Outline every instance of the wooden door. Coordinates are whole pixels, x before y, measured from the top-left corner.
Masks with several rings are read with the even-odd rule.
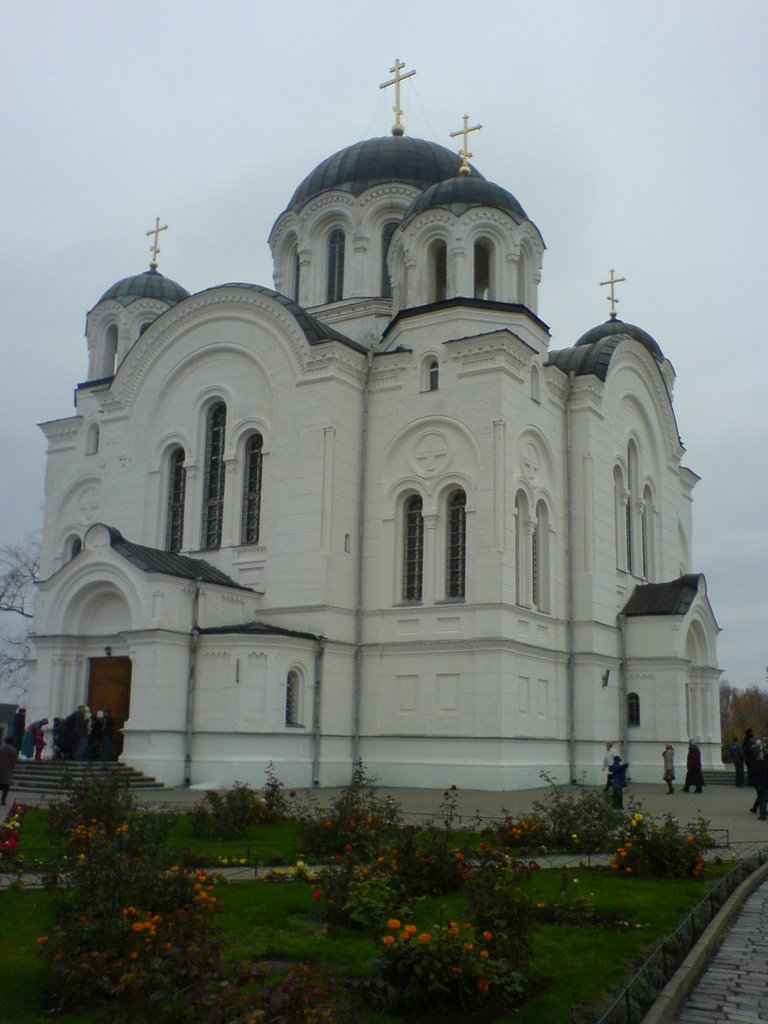
[[[113,758],[117,760],[123,749],[123,726],[130,713],[131,671],[132,667],[130,657],[105,657],[90,659],[87,702],[92,714],[108,709],[114,719]]]

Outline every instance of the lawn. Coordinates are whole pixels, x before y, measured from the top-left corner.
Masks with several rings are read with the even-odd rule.
[[[570,1024],[572,1007],[595,1007],[624,982],[644,953],[653,948],[704,895],[706,883],[696,880],[647,880],[618,876],[603,869],[581,869],[576,875],[598,918],[614,918],[611,928],[592,924],[544,923],[537,928],[534,943],[535,982],[530,1000],[521,1008],[498,1019],[498,1024]],[[370,972],[370,962],[379,952],[378,938],[361,931],[326,927],[312,898],[313,885],[301,882],[284,883],[246,882],[221,887],[219,923],[229,965],[248,959],[270,962],[276,966],[298,960],[347,977],[364,977]],[[0,977],[5,1007],[12,1007],[15,1024],[39,1024],[46,1019],[37,1009],[37,996],[45,980],[44,966],[36,954],[36,938],[45,932],[51,920],[51,900],[46,892],[15,887],[0,894],[0,903],[5,927],[0,934]],[[430,928],[444,907],[444,916],[462,916],[463,896],[455,895],[420,900],[412,920],[421,928]],[[536,872],[529,884],[536,899],[549,906],[556,901],[563,874],[557,870]],[[82,1014],[59,1017],[63,1024],[83,1024],[97,1018]],[[380,1024],[397,1019],[380,1014],[369,1017],[369,1024]]]

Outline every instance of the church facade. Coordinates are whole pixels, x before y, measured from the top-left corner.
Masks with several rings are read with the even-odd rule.
[[[344,785],[357,758],[386,785],[509,789],[538,785],[542,769],[562,780],[599,781],[604,740],[618,741],[637,781],[659,779],[662,743],[699,740],[706,766],[720,763],[716,625],[702,576],[691,562],[693,472],[685,467],[672,402],[675,371],[647,331],[613,317],[557,351],[536,302],[545,243],[516,198],[442,145],[397,134],[355,144],[326,159],[302,181],[270,233],[275,287],[229,282],[192,295],[152,267],[109,288],[87,315],[88,375],[76,389],[75,415],[41,425],[48,443],[43,554],[34,631],[35,665],[27,717],[66,715],[81,703],[112,711],[120,727],[121,759],[170,784],[262,784],[268,761],[287,786]]]

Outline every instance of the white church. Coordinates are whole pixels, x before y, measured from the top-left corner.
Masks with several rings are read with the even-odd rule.
[[[326,158],[302,180],[272,227],[273,286],[229,282],[192,294],[157,270],[158,219],[151,268],[110,286],[87,314],[88,378],[76,387],[74,416],[41,424],[48,443],[43,552],[34,631],[35,663],[26,717],[65,716],[81,703],[116,716],[120,759],[171,785],[262,785],[269,760],[286,786],[345,785],[358,758],[384,785],[515,789],[539,785],[542,769],[563,781],[600,781],[604,740],[616,740],[637,781],[659,781],[662,743],[700,742],[705,766],[720,765],[717,629],[703,576],[692,563],[692,492],[699,477],[686,466],[673,407],[674,367],[647,331],[612,317],[556,350],[537,304],[545,241],[515,196],[469,164],[467,119],[460,152],[405,134],[398,109],[401,64],[395,62],[395,124],[390,136],[357,142]]]

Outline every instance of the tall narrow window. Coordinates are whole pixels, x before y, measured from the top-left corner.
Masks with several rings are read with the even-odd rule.
[[[115,372],[117,360],[118,336],[118,328],[116,324],[111,324],[107,329],[105,334],[102,355],[102,363],[100,376],[104,378],[113,376]]]
[[[531,544],[531,602],[535,608],[539,608],[540,596],[540,529],[538,521],[533,521],[532,525]]]
[[[447,250],[445,242],[437,241],[431,246],[430,255],[431,283],[430,288],[429,301],[443,301],[447,295]]]
[[[627,451],[627,481],[626,524],[626,545],[627,571],[631,574],[638,561],[635,557],[636,532],[634,519],[635,515],[635,505],[638,500],[638,464],[637,449],[634,443],[630,441]]]
[[[640,707],[640,699],[637,693],[632,692],[627,695],[627,724],[630,726],[640,726],[641,722]]]
[[[536,506],[536,518],[532,541],[532,603],[540,612],[550,612],[550,554],[549,549],[550,537],[549,511],[545,502],[541,499]]]
[[[186,471],[184,467],[185,455],[184,451],[181,447],[177,447],[171,452],[168,462],[166,530],[165,549],[170,552],[177,552],[181,550],[183,543]]]
[[[70,546],[69,557],[70,560],[75,558],[82,550],[83,547],[81,537],[75,537],[72,541]]]
[[[345,236],[341,229],[337,228],[330,233],[328,244],[328,269],[326,302],[340,301],[343,297],[344,285]]]
[[[402,597],[403,601],[418,601],[422,600],[424,530],[422,513],[423,503],[420,496],[414,494],[405,503],[403,513],[403,554]]]
[[[392,289],[387,260],[388,249],[393,235],[398,226],[397,222],[388,222],[382,227],[381,240],[381,297],[391,298],[392,294]]]
[[[291,296],[295,302],[300,303],[300,260],[298,246],[292,250],[292,268],[293,272],[292,285],[292,292]]]
[[[483,241],[474,244],[474,298],[481,299],[491,299],[491,253],[489,245]]]
[[[259,542],[260,528],[260,516],[262,481],[262,461],[263,439],[261,435],[257,433],[249,438],[245,447],[244,458],[243,497],[241,535],[241,544],[255,544]]]
[[[99,428],[98,424],[91,424],[87,430],[85,454],[87,455],[96,454],[99,449],[99,443],[100,439],[99,432]]]
[[[516,600],[519,605],[530,607],[532,601],[531,592],[532,570],[532,533],[535,525],[531,522],[528,500],[524,492],[518,491],[515,500],[515,566]]]
[[[453,493],[449,498],[447,507],[446,558],[446,598],[464,598],[466,583],[466,494],[460,490]]]
[[[285,715],[285,725],[288,727],[295,727],[300,725],[300,678],[297,670],[292,670],[287,673],[286,682]]]
[[[225,481],[224,447],[226,424],[226,406],[220,402],[213,406],[208,413],[206,434],[205,467],[201,547],[205,550],[215,549],[221,546]]]
[[[439,367],[436,360],[432,360],[429,365],[428,370],[428,391],[434,391],[438,390],[439,384]]]
[[[654,545],[653,512],[653,496],[650,486],[645,486],[643,494],[643,500],[641,514],[641,531],[643,576],[646,580],[653,581],[654,573]]]

